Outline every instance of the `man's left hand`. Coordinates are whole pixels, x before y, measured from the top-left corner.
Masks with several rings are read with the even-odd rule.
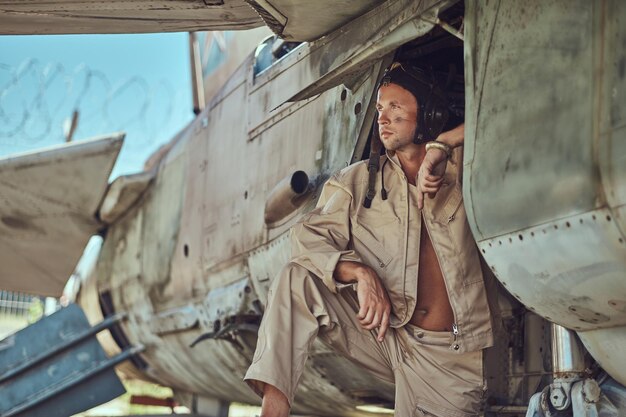
[[[418,192],[418,205],[419,209],[423,209],[424,203],[424,193],[428,194],[430,198],[434,198],[441,186],[446,167],[447,156],[444,151],[436,148],[431,148],[426,154],[418,172],[417,186]],[[464,122],[453,129],[442,133],[437,137],[436,141],[447,144],[450,148],[455,148],[464,144]]]
[[[443,176],[445,173],[447,158],[447,154],[443,150],[432,148],[426,154],[418,172],[417,184],[418,194],[418,208],[422,209],[424,205],[424,194],[429,194],[429,198],[433,198],[440,188],[443,180]]]

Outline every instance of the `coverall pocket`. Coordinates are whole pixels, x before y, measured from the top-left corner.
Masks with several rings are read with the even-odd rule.
[[[392,258],[392,256],[388,253],[386,249],[368,230],[354,222],[352,230],[353,237],[360,242],[360,244],[364,247],[365,251],[372,255],[377,261],[379,267],[383,268],[388,265]],[[359,252],[361,252],[361,248],[357,246],[355,241],[355,249]]]

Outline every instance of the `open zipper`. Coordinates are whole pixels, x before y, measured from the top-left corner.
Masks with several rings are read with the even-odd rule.
[[[461,206],[461,202],[459,202],[453,212],[448,216],[447,221],[448,224],[454,220],[456,215],[456,214]]]
[[[442,267],[441,258],[437,250],[434,242],[427,222],[424,216],[422,211],[421,215],[423,223],[426,229],[434,251],[438,261],[439,265],[443,278],[444,283],[450,304],[452,309],[454,320],[452,325],[452,329],[453,341],[450,348],[457,351],[460,347],[457,342],[459,331],[457,321],[457,315],[455,310],[452,306],[452,302],[450,300],[450,291],[447,279],[445,275],[444,269]],[[458,209],[458,208],[453,211],[452,218]]]

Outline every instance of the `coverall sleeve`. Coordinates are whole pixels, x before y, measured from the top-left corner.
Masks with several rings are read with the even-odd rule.
[[[324,186],[316,208],[301,218],[291,229],[291,239],[292,257],[290,262],[300,265],[323,280],[325,284],[332,292],[337,293],[337,287],[347,286],[334,280],[333,275],[336,265],[340,261],[348,261],[363,262],[354,250],[348,249],[350,241],[350,210],[353,203],[353,197],[349,190],[345,187],[333,175]]]

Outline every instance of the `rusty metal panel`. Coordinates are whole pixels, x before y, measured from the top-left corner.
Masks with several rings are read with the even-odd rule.
[[[246,91],[243,72],[237,71],[234,76],[238,82],[232,84],[233,88],[224,87],[224,94],[218,94],[206,115],[207,119],[206,141],[208,162],[203,174],[205,178],[204,196],[205,210],[202,221],[202,259],[204,271],[243,252],[244,234],[256,233],[252,230],[244,232],[242,225],[242,217],[246,207],[247,194],[245,172],[249,161],[260,156],[247,154],[246,144],[245,123],[247,109],[241,104],[245,102]]]
[[[246,297],[239,298],[239,292],[248,294],[245,289],[247,278],[229,286],[222,286],[207,295],[206,300],[176,308],[163,310],[155,316],[155,312],[142,311],[133,306],[141,301],[133,298],[119,297],[122,303],[119,308],[134,308],[125,327],[127,334],[132,337],[131,343],[136,339],[143,340],[147,347],[144,357],[149,366],[145,371],[148,376],[177,389],[203,393],[214,398],[220,398],[230,401],[250,402],[254,400],[254,395],[241,381],[243,373],[253,354],[254,340],[245,334],[232,340],[216,339],[208,339],[192,349],[191,344],[204,333],[215,331],[215,321],[229,318],[240,313],[240,309],[234,308],[236,304],[246,309],[244,313],[248,312]],[[126,284],[124,291],[141,296],[142,290],[140,282],[136,280]],[[232,300],[244,300],[239,304],[229,302]]]
[[[0,286],[6,290],[49,296],[60,296],[66,281],[73,271],[89,239],[102,226],[94,216],[107,186],[109,176],[123,142],[124,133],[109,136],[6,157],[0,159],[0,266]]]
[[[321,172],[320,163],[323,157],[325,142],[328,138],[325,131],[324,120],[325,109],[331,100],[335,98],[335,94],[325,94],[293,112],[288,118],[284,117],[277,119],[273,125],[246,143],[247,167],[243,172],[247,188],[247,197],[244,201],[244,215],[242,219],[246,230],[254,232],[245,237],[244,249],[250,250],[283,232],[302,214],[306,203],[273,228],[268,228],[264,220],[264,207],[272,189],[287,176],[298,170],[306,172],[310,180],[316,181]],[[337,113],[337,124],[352,124],[354,118],[342,112]],[[278,157],[279,163],[266,163],[260,164],[254,160],[255,156],[266,162]],[[310,132],[306,141],[298,140],[303,132]],[[309,206],[316,199],[313,193],[307,199]],[[249,107],[252,111],[257,111],[254,104]]]
[[[143,205],[142,238],[144,244],[141,248],[141,267],[143,284],[150,288],[150,298],[153,303],[166,303],[176,295],[166,290],[171,281],[171,263],[179,233],[185,189],[184,185],[187,173],[186,159],[181,146],[175,146],[168,154],[165,163],[161,163],[155,184],[146,193],[146,199]]]
[[[213,326],[216,321],[221,321],[233,317],[245,315],[260,315],[261,312],[256,310],[255,302],[257,298],[251,287],[249,278],[245,277],[226,286],[214,289],[207,294],[201,306],[199,315],[205,325]],[[218,330],[211,328],[212,332]]]
[[[109,230],[109,234],[105,240],[103,252],[102,261],[108,261],[111,268],[109,274],[98,275],[100,291],[110,290],[114,288],[123,288],[128,281],[138,279],[142,274],[142,260],[144,256],[143,252],[144,246],[143,230],[144,210],[139,209],[135,211],[121,221],[116,227]]]
[[[194,300],[204,296],[208,290],[204,277],[202,266],[203,234],[202,225],[207,214],[206,193],[206,171],[210,161],[210,154],[207,147],[208,143],[207,115],[203,114],[200,118],[196,119],[189,129],[190,136],[185,144],[183,157],[186,167],[186,178],[183,184],[182,204],[180,222],[180,228],[171,262],[171,280],[166,289],[168,296],[181,302],[181,300]]]
[[[107,354],[111,355],[127,347],[117,333],[122,332],[130,344],[142,344],[144,340],[149,343],[151,339],[144,336],[149,328],[148,317],[152,317],[154,312],[150,281],[145,279],[143,272],[143,265],[145,257],[145,251],[149,246],[144,238],[145,210],[143,203],[133,208],[115,223],[114,227],[109,228],[101,248],[96,267],[86,278],[81,287],[81,302],[87,306],[86,313],[92,323],[101,319],[104,310],[108,313],[123,312],[128,313],[128,319],[119,325],[117,332],[105,331],[97,335]],[[117,367],[127,376],[144,380],[148,378],[135,367],[136,362],[123,363]],[[109,297],[109,305],[103,310],[103,294]],[[141,322],[141,326],[136,325]]]
[[[198,310],[193,306],[185,306],[165,311],[157,314],[150,319],[150,330],[156,334],[162,334],[190,329],[194,327],[198,324]]]

